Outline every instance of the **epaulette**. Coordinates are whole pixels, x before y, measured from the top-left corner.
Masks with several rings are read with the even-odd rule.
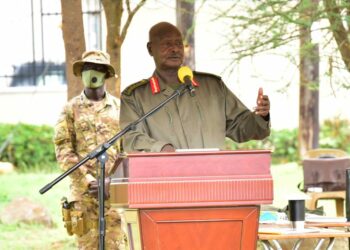
[[[216,78],[219,80],[221,80],[221,76],[220,76],[210,73],[204,72],[194,71],[192,72],[196,75],[208,76]]]
[[[132,84],[126,88],[123,92],[123,94],[130,96],[135,89],[148,83],[149,81],[148,79],[144,79],[140,81],[133,84]]]

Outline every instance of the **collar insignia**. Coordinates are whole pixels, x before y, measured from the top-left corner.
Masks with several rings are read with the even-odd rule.
[[[154,76],[150,78],[150,85],[152,92],[153,95],[158,93],[160,92],[160,88],[158,78]]]

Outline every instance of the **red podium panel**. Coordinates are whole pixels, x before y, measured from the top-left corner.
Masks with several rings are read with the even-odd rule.
[[[223,250],[242,249],[256,249],[256,232],[258,229],[258,224],[256,219],[259,211],[256,207],[233,207],[231,208],[200,208],[194,209],[144,210],[140,211],[143,247],[145,249],[159,250],[163,249],[172,250],[209,250],[218,249]]]
[[[273,199],[273,184],[270,169],[270,151],[264,150],[252,150],[250,151],[222,151],[200,152],[172,153],[148,153],[132,154],[128,155],[127,163],[124,171],[127,178],[127,203],[130,208],[172,207],[213,206],[264,204],[271,204]],[[112,192],[112,202],[117,202],[114,197]],[[117,179],[111,184],[118,184]]]
[[[125,206],[130,209],[137,209],[137,217],[140,239],[142,247],[136,248],[131,243],[131,249],[149,249],[153,250],[172,249],[256,249],[259,208],[259,204],[271,204],[273,199],[273,184],[270,169],[270,150],[251,150],[247,151],[218,151],[202,152],[150,153],[130,154],[123,166],[125,178],[112,178],[111,195],[111,203]],[[135,237],[135,229],[129,232],[129,240]]]

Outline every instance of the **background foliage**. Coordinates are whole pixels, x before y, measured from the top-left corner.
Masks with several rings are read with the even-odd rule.
[[[18,250],[76,250],[75,237],[68,235],[62,221],[60,198],[66,196],[70,193],[69,188],[70,178],[64,179],[43,195],[39,194],[40,189],[59,175],[57,169],[55,173],[32,173],[28,172],[24,173],[13,173],[0,175],[0,212],[2,215],[6,206],[15,199],[24,198],[29,200],[34,203],[44,207],[46,211],[53,220],[53,227],[47,227],[43,225],[35,223],[31,224],[21,223],[16,222],[9,224],[5,224],[0,219],[0,249],[5,250],[9,249]]]
[[[23,171],[44,170],[48,171],[56,168],[56,160],[54,152],[53,135],[53,128],[45,125],[40,126],[18,123],[20,124],[0,124],[0,161],[7,161],[13,163],[17,169]]]
[[[54,131],[52,127],[44,125],[40,126],[19,123],[21,124],[0,124],[0,161],[8,161],[14,164],[18,170],[22,172],[31,171],[41,171],[50,172],[53,170],[57,170],[56,161],[54,150],[53,137]],[[290,162],[298,162],[297,143],[297,129],[284,129],[282,130],[272,130],[270,137],[262,141],[251,141],[244,143],[236,143],[229,139],[226,139],[226,149],[236,150],[237,149],[272,149],[272,159],[275,164]],[[334,148],[341,149],[350,153],[350,121],[337,118],[333,118],[325,121],[321,126],[320,135],[320,148]]]
[[[298,129],[284,129],[282,130],[272,130],[269,138],[261,141],[251,141],[244,143],[236,143],[229,139],[226,139],[226,149],[272,149],[272,159],[273,163],[299,162],[299,158],[297,149],[298,145]],[[320,127],[320,135],[319,148],[334,148],[344,150],[350,154],[350,121],[337,118],[334,118],[323,121],[325,122]]]

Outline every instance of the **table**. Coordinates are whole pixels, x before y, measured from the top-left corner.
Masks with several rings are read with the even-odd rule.
[[[324,242],[329,238],[329,241],[326,249],[332,249],[334,245],[336,238],[350,238],[350,232],[347,230],[350,226],[350,222],[342,222],[340,223],[306,223],[305,228],[306,230],[310,230],[314,229],[318,231],[312,232],[295,232],[289,233],[290,225],[264,224],[260,224],[259,227],[258,239],[260,240],[265,250],[271,250],[275,249],[280,250],[282,248],[278,240],[293,239],[297,239],[292,249],[294,250],[299,249],[304,239],[316,238],[320,239],[314,249],[316,250],[320,249]],[[271,232],[276,228],[276,233],[266,233],[268,230],[265,229],[272,229]],[[335,227],[340,229],[329,229]],[[273,244],[272,246],[271,241]]]

